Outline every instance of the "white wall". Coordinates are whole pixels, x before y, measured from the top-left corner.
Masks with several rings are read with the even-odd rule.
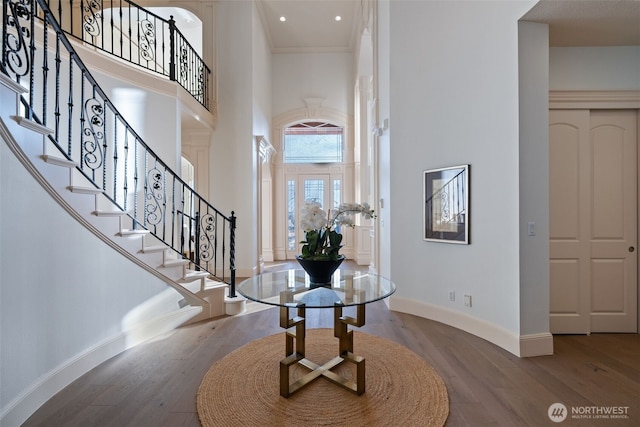
[[[640,90],[640,46],[621,46],[617,47],[562,47],[550,48],[550,62],[549,80],[550,90]]]
[[[389,271],[381,270],[398,284],[396,296],[392,297],[391,307],[427,317],[436,317],[485,337],[517,354],[520,330],[519,177],[518,19],[536,2],[438,1],[391,1],[389,7],[389,91],[380,94],[381,104],[389,102],[389,175],[380,178],[390,182],[389,193],[381,196],[389,201],[391,224],[383,229],[382,241],[390,240],[390,245],[381,245],[382,258],[390,258]],[[427,169],[467,163],[471,165],[470,246],[427,242],[422,240],[422,172]],[[463,307],[463,294],[472,295],[473,307]],[[448,291],[456,291],[456,302],[447,301]]]
[[[179,108],[179,103],[175,96],[162,94],[144,87],[140,87],[135,83],[130,83],[93,69],[92,73],[105,93],[125,119],[140,136],[145,143],[174,171],[179,174],[179,168],[181,156],[181,132]],[[147,75],[147,80],[154,79]]]
[[[157,74],[123,63],[114,62],[112,56],[76,43],[74,47],[82,61],[89,66],[91,74],[116,108],[150,148],[173,170],[179,173],[181,154],[181,135],[180,110],[190,108],[197,103],[179,84],[172,82]],[[203,117],[202,122],[209,123],[213,120],[209,117]]]
[[[353,55],[349,53],[288,53],[272,55],[273,68],[272,75],[273,98],[272,102],[273,120],[272,145],[276,151],[274,155],[274,179],[273,190],[275,194],[273,202],[274,220],[274,259],[283,259],[299,252],[299,246],[295,246],[294,251],[287,250],[286,229],[286,175],[292,171],[283,165],[283,132],[285,127],[291,123],[312,119],[329,121],[345,127],[345,165],[332,171],[335,177],[340,176],[344,184],[342,196],[345,201],[354,201],[353,113],[354,80],[353,73]],[[354,247],[354,233],[349,229],[344,236],[344,253],[348,258],[357,259]],[[318,173],[319,169],[328,174],[329,169],[324,166],[302,166],[294,168],[299,173]],[[315,98],[308,106],[304,98]],[[320,101],[319,106],[314,102]],[[358,229],[355,233],[362,231]]]
[[[378,186],[380,199],[377,206],[378,218],[377,223],[378,231],[378,247],[379,259],[378,272],[387,277],[391,277],[391,260],[390,253],[392,231],[391,214],[391,204],[395,196],[391,192],[390,182],[391,172],[391,147],[390,138],[391,130],[387,129],[378,137]],[[378,64],[374,64],[378,73],[378,119],[382,122],[391,117],[391,92],[390,88],[391,72],[391,52],[390,5],[389,1],[379,1],[377,8],[378,19],[377,26],[377,52]],[[390,120],[390,127],[396,126]]]
[[[250,231],[252,220],[246,213],[252,212],[251,197],[252,177],[252,128],[251,119],[253,114],[252,105],[252,30],[252,2],[243,2],[221,1],[216,8],[216,62],[218,66],[218,124],[214,133],[211,152],[210,198],[214,200],[221,211],[227,215],[234,211],[239,215],[238,219],[236,263],[237,268],[250,269],[252,264],[251,253],[252,241]]]
[[[256,7],[254,4],[253,13],[253,87],[253,131],[254,135],[261,135],[268,138],[271,133],[272,101],[272,56],[266,35]]]
[[[216,7],[218,83],[218,123],[214,134],[211,155],[211,198],[225,213],[235,210],[238,215],[236,254],[237,276],[248,276],[257,273],[257,251],[256,156],[253,135],[261,135],[271,138],[271,117],[280,113],[305,106],[304,97],[325,97],[322,106],[350,113],[353,107],[352,55],[348,54],[271,54],[259,16],[252,2],[222,1]]]
[[[254,3],[253,14],[253,61],[254,65],[253,82],[253,135],[261,136],[270,142],[271,128],[271,111],[272,89],[271,83],[272,75],[271,54],[270,47],[257,8]],[[264,231],[258,226],[258,219],[262,210],[259,206],[262,202],[261,197],[263,184],[256,181],[252,191],[256,205],[253,210],[255,220],[251,222],[252,234],[256,236]],[[261,178],[262,166],[257,151],[259,147],[259,141],[254,138],[254,160],[256,164],[255,174]],[[262,248],[259,249],[255,246],[259,258],[262,254]],[[266,235],[271,236],[272,230],[266,230]],[[262,244],[262,237],[255,244]],[[270,213],[264,213],[265,217],[270,217]],[[258,185],[261,187],[259,192]]]
[[[45,400],[82,374],[108,358],[138,343],[130,333],[142,320],[148,321],[161,312],[148,312],[142,317],[135,315],[167,291],[167,285],[120,255],[79,224],[50,197],[17,160],[4,141],[0,140],[0,315],[0,424],[9,426],[18,425]]]
[[[548,25],[521,21],[519,25],[520,134],[519,156],[520,216],[519,228],[520,232],[520,327],[521,341],[547,339],[547,353],[552,351],[549,330],[549,209],[548,174],[549,159],[548,148],[548,82],[549,58]],[[529,235],[528,224],[533,223],[533,235]],[[521,353],[528,355],[527,349],[521,348]]]
[[[269,67],[263,30],[253,2],[239,1],[220,1],[216,7],[216,28],[218,76],[218,124],[214,133],[211,154],[211,199],[227,214],[234,210],[238,216],[236,239],[236,260],[237,276],[244,277],[257,273],[257,247],[256,152],[254,142],[254,132],[268,132],[269,108],[268,101],[270,88],[261,87],[269,82]]]
[[[285,53],[287,54],[273,54],[272,90],[273,94],[272,109],[274,117],[305,105],[304,98],[324,98],[322,106],[334,109],[342,113],[353,114],[353,55],[349,53]]]

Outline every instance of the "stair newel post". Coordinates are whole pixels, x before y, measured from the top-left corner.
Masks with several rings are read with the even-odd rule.
[[[169,28],[170,42],[169,40],[170,48],[170,56],[169,73],[169,77],[171,81],[176,81],[175,74],[175,55],[176,57],[175,48],[175,34],[176,30],[175,21],[173,18],[173,15],[171,15],[169,21]]]
[[[236,298],[236,282],[235,277],[236,273],[235,260],[235,239],[236,219],[234,211],[232,210],[230,220],[230,277],[229,298]]]

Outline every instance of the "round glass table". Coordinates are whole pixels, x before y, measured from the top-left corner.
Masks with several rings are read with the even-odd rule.
[[[362,327],[365,323],[365,308],[366,304],[386,298],[395,293],[396,287],[392,281],[381,276],[367,272],[337,270],[334,274],[331,283],[320,286],[310,282],[308,276],[304,271],[293,269],[260,274],[245,280],[238,285],[237,291],[249,300],[280,307],[280,326],[285,329],[285,358],[280,361],[280,396],[288,397],[321,376],[360,395],[365,392],[365,358],[353,354],[353,331],[347,327]],[[334,311],[334,335],[339,341],[338,356],[323,365],[317,364],[305,358],[305,312],[307,308],[321,309],[331,307]],[[330,370],[345,362],[353,363],[356,367],[355,381],[346,379]],[[291,384],[289,377],[290,367],[297,364],[302,365],[311,371]],[[356,317],[343,316],[343,307],[356,306]],[[294,315],[289,314],[291,309],[297,310]]]

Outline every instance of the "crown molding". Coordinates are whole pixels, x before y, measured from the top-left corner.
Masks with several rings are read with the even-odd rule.
[[[597,108],[608,109],[640,109],[640,90],[631,90],[627,91],[549,91],[549,109],[593,109]]]

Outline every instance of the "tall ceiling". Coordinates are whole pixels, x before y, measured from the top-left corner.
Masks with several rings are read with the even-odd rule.
[[[360,0],[257,0],[258,9],[264,24],[273,53],[300,52],[348,52],[354,48]],[[549,24],[550,46],[640,46],[640,0],[541,0],[521,19],[529,21]],[[334,16],[341,16],[341,21],[336,21]],[[287,21],[281,22],[279,17],[285,17]]]
[[[277,53],[312,52],[349,52],[353,50],[357,27],[356,18],[361,0],[257,0],[257,6],[267,33],[267,37],[271,45],[272,52]],[[335,16],[340,16],[342,20],[336,21]],[[280,17],[284,17],[287,21],[281,22]]]

